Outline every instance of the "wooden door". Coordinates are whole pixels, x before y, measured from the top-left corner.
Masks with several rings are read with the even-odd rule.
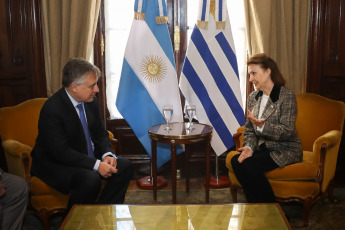
[[[324,96],[328,98],[345,102],[345,17],[345,0],[311,0],[311,15],[309,41],[308,67],[307,82],[307,92],[315,93]],[[343,135],[338,157],[335,179],[336,186],[345,186],[345,135]]]
[[[0,3],[0,107],[15,105],[28,99],[36,97],[46,97],[46,86],[44,68],[44,57],[41,27],[40,0],[30,0],[26,1],[18,0],[2,0]]]

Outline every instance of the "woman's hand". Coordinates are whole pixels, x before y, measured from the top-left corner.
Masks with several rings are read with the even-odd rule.
[[[238,151],[241,151],[241,153],[238,159],[238,162],[241,163],[247,158],[252,156],[253,155],[253,151],[249,150],[251,149],[247,147],[241,147],[243,148],[239,148]]]
[[[254,107],[251,112],[248,108],[248,113],[247,117],[249,118],[251,122],[260,128],[264,125],[265,121],[265,119],[256,119],[254,116]]]

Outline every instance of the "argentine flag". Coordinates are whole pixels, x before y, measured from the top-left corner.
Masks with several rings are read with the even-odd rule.
[[[162,107],[167,104],[173,105],[174,112],[171,122],[183,122],[183,117],[180,96],[174,59],[171,41],[167,25],[168,19],[166,11],[166,5],[164,0],[136,0],[134,8],[135,13],[125,52],[116,104],[119,111],[124,118],[131,127],[151,158],[151,142],[148,131],[151,126],[163,123],[165,123],[162,113]],[[158,144],[157,153],[157,168],[171,159],[170,145],[162,144]]]
[[[238,70],[235,49],[227,10],[226,1],[222,0],[215,0],[213,5],[210,0],[199,0],[198,21],[192,33],[183,67],[179,85],[182,93],[186,99],[186,103],[196,105],[196,117],[199,122],[208,124],[214,127],[213,136],[211,142],[212,147],[218,156],[234,146],[233,134],[237,132],[237,128],[245,124],[245,119],[241,96]]]

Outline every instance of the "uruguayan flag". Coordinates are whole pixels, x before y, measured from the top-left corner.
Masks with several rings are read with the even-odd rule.
[[[174,112],[171,122],[183,122],[183,117],[179,91],[171,41],[167,25],[168,19],[166,12],[165,0],[135,0],[135,14],[126,48],[117,98],[116,105],[121,114],[131,127],[149,155],[151,156],[151,143],[148,131],[149,127],[159,124],[165,123],[162,113],[162,109],[163,105],[169,104],[173,105]],[[171,158],[170,147],[169,145],[158,144],[157,155],[157,166],[159,167]]]
[[[214,130],[211,144],[216,154],[220,155],[233,146],[234,143],[232,135],[236,132],[238,127],[244,125],[245,121],[244,112],[242,106],[242,102],[237,62],[230,24],[229,18],[227,12],[226,1],[216,0],[211,5],[209,0],[200,0],[199,4],[198,21],[192,33],[183,67],[179,85],[182,92],[186,99],[186,103],[196,105],[196,117],[199,122],[208,124],[213,126]]]

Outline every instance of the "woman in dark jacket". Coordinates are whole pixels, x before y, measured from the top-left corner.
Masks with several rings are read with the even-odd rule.
[[[274,193],[265,173],[274,169],[302,161],[302,147],[295,127],[295,123],[297,115],[297,104],[295,94],[284,86],[285,81],[274,60],[263,53],[251,56],[247,61],[248,71],[250,77],[249,81],[255,86],[256,90],[249,95],[247,105],[248,113],[245,126],[244,139],[243,147],[239,148],[240,154],[234,156],[231,161],[232,166],[236,176],[240,182],[248,202],[253,203],[272,203],[276,202]]]

